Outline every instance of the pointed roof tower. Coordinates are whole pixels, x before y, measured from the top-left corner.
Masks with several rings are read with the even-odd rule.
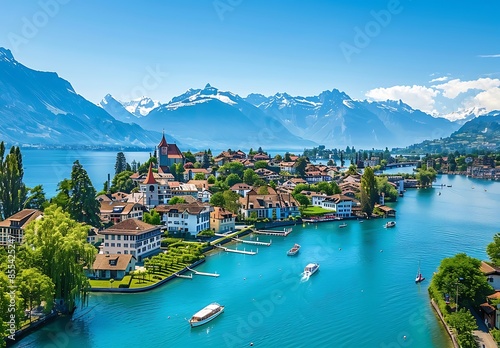
[[[147,176],[143,184],[157,184],[157,182],[154,177],[152,169],[152,162],[151,162],[149,167]]]
[[[163,129],[162,139],[158,146],[158,148],[164,147],[168,147],[168,144],[165,138],[164,130]]]

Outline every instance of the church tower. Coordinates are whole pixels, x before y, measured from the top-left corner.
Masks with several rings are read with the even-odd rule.
[[[143,183],[140,185],[141,190],[144,195],[144,204],[148,207],[155,206],[159,204],[158,192],[159,190],[159,185],[154,177],[152,169],[152,162],[150,164],[147,176]]]
[[[182,153],[179,149],[176,144],[168,144],[166,140],[164,132],[163,131],[162,139],[158,146],[158,167],[165,173],[171,172],[170,168],[173,164],[178,163],[184,164],[184,157]]]

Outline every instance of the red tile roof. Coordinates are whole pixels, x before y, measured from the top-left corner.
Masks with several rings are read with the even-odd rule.
[[[152,162],[151,162],[149,167],[147,176],[144,182],[142,183],[147,184],[157,184],[157,182],[154,177],[152,169]]]

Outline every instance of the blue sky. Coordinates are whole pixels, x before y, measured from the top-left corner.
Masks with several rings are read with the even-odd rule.
[[[165,103],[190,88],[202,88],[206,83],[244,96],[253,92],[268,95],[283,91],[293,95],[315,95],[324,90],[338,88],[356,99],[401,99],[416,108],[442,115],[464,108],[483,107],[488,110],[500,109],[500,26],[498,20],[500,1],[463,1],[455,2],[416,0],[317,1],[305,2],[292,1],[230,0],[128,1],[60,0],[18,1],[0,0],[0,46],[10,49],[18,61],[36,70],[55,71],[70,82],[78,93],[96,103],[108,93],[121,100],[137,98],[144,94]]]

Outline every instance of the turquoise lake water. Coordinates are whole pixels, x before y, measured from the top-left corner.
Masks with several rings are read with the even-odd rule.
[[[397,211],[396,228],[384,229],[385,219],[374,219],[361,223],[355,220],[348,221],[346,228],[338,228],[339,222],[295,226],[287,238],[259,236],[261,241],[273,240],[271,247],[259,247],[257,256],[221,252],[208,257],[206,262],[198,267],[199,271],[221,273],[219,278],[194,276],[193,280],[177,279],[151,292],[125,295],[91,294],[88,307],[76,310],[73,320],[62,319],[48,325],[22,340],[17,347],[181,347],[249,347],[251,342],[256,347],[446,347],[451,343],[429,305],[427,289],[431,277],[442,259],[460,252],[482,259],[486,258],[485,248],[499,228],[500,183],[470,179],[459,176],[439,176],[437,182],[453,187],[409,190],[393,205]],[[191,329],[186,319],[214,300],[226,306],[224,314],[204,326]],[[320,270],[306,281],[301,280],[301,272],[308,262],[320,262]],[[286,256],[286,252],[295,242],[303,246],[296,257]],[[414,283],[419,261],[426,280],[418,285]],[[255,246],[246,245],[246,250],[256,250]]]

